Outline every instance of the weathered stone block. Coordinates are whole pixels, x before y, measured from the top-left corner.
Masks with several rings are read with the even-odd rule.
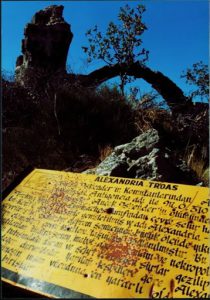
[[[22,41],[22,56],[19,56],[16,63],[16,81],[24,85],[28,78],[25,78],[28,76],[30,69],[34,72],[42,70],[55,72],[66,73],[66,63],[69,47],[73,37],[69,24],[64,19],[62,15],[64,6],[60,6],[52,5],[36,13],[32,19],[31,23],[27,24],[24,31],[24,38]]]

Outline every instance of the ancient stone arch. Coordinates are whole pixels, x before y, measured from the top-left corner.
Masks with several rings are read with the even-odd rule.
[[[63,18],[63,6],[52,5],[36,13],[33,17],[31,22],[26,25],[24,32],[25,37],[22,41],[22,55],[17,58],[16,69],[16,81],[24,85],[27,76],[24,76],[30,68],[34,73],[42,68],[60,76],[64,76],[70,80],[78,80],[82,86],[96,87],[107,80],[125,73],[136,78],[141,78],[148,82],[166,101],[173,112],[188,101],[184,95],[182,90],[171,80],[159,71],[154,71],[139,62],[134,63],[129,65],[125,64],[118,64],[111,66],[106,66],[94,71],[87,75],[68,76],[66,72],[66,61],[69,47],[73,37],[70,26]]]
[[[121,65],[117,64],[112,66],[106,66],[90,73],[84,79],[84,84],[89,85],[99,85],[105,81],[117,76],[121,73],[125,73],[129,76],[133,76],[137,79],[138,78],[144,79],[148,83],[164,98],[171,109],[174,110],[179,106],[187,102],[187,98],[184,95],[182,90],[171,80],[159,71],[154,71],[139,62],[134,63],[130,65],[125,64]]]

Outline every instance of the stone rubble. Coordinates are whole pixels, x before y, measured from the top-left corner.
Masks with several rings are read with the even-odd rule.
[[[149,180],[161,181],[188,184],[198,184],[198,181],[193,171],[189,169],[184,161],[174,156],[172,151],[167,147],[167,141],[160,137],[157,130],[151,129],[135,138],[129,143],[115,147],[112,153],[94,169],[87,170],[83,173],[89,174],[93,174],[107,176],[113,176],[129,178],[139,178]]]

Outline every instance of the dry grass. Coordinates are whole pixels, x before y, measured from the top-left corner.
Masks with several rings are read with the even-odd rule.
[[[204,146],[202,147],[195,144],[188,146],[185,151],[183,158],[186,162],[189,168],[191,168],[196,174],[200,180],[204,182],[205,186],[208,186],[209,182],[209,167],[208,167],[206,158],[208,149],[205,147]]]
[[[55,91],[51,90],[51,93],[37,93],[33,99],[28,91],[14,83],[4,82],[3,91],[3,189],[10,184],[18,174],[30,165],[37,168],[55,169],[60,170],[69,169],[76,172],[81,172],[89,168],[93,168],[110,153],[111,149],[116,145],[129,141],[137,134],[133,121],[133,112],[127,103],[125,98],[119,97],[119,92],[115,89],[104,88],[95,92],[87,89],[75,88],[70,88],[67,86],[60,86],[56,87],[56,107],[55,104]]]
[[[106,145],[105,147],[101,147],[99,144],[99,161],[101,162],[108,156],[112,153],[113,149],[114,148],[110,145]]]
[[[150,108],[146,109],[140,108],[135,111],[135,125],[139,133],[139,134],[144,132],[149,129],[153,128],[157,128],[158,129],[161,127],[164,131],[169,132],[171,132],[173,128],[173,121],[169,112],[163,109],[162,109],[155,107],[154,108]]]
[[[208,173],[208,124],[206,111],[200,113],[195,110],[195,117],[190,115],[190,119],[181,117],[180,123],[172,118],[170,112],[155,104],[154,97],[146,97],[134,109],[126,98],[121,96],[116,87],[110,88],[106,86],[94,91],[78,87],[70,87],[66,85],[58,85],[54,90],[50,88],[46,94],[46,87],[40,94],[35,92],[31,97],[31,92],[15,84],[3,81],[3,189],[21,172],[29,165],[39,168],[67,170],[78,172],[94,168],[110,154],[115,146],[131,141],[133,138],[151,128],[155,128],[165,136],[166,141],[171,143],[169,148],[187,161],[189,167],[196,171],[199,177],[207,183]]]

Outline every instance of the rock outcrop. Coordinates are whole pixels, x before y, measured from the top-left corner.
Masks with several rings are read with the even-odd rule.
[[[169,182],[188,184],[197,184],[198,182],[194,173],[190,170],[189,170],[184,161],[176,157],[171,150],[167,147],[167,143],[158,133],[156,129],[151,129],[135,138],[129,143],[115,147],[113,152],[102,162],[94,169],[85,171],[84,173],[109,176],[113,176],[129,178],[137,178]]]
[[[32,71],[35,77],[36,72],[44,71],[66,73],[66,61],[69,48],[73,35],[71,31],[70,26],[63,18],[63,6],[53,5],[41,10],[34,15],[31,22],[26,25],[24,32],[24,38],[22,41],[22,54],[17,58],[16,65],[16,81],[24,85],[28,72]]]

